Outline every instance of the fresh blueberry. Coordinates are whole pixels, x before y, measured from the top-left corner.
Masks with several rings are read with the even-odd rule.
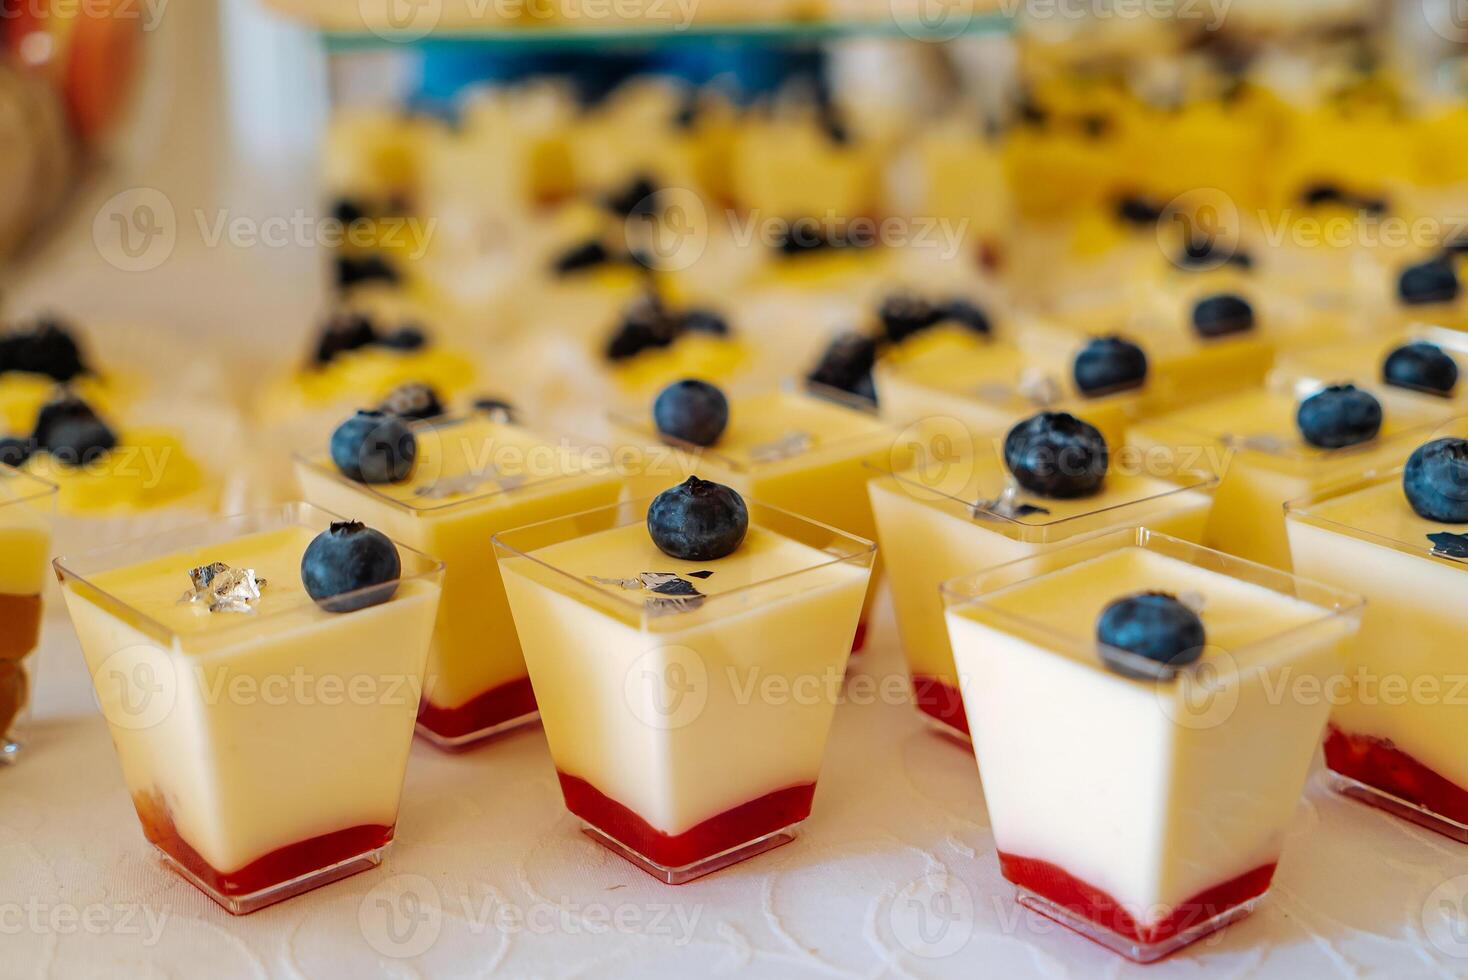
[[[1145,382],[1148,371],[1148,358],[1140,346],[1120,336],[1112,335],[1091,339],[1074,359],[1073,374],[1077,388],[1088,397],[1141,387]]]
[[[1163,217],[1164,209],[1145,197],[1130,195],[1121,198],[1116,205],[1116,218],[1123,223],[1139,227],[1149,227],[1154,225]]]
[[[1447,437],[1428,442],[1413,452],[1404,468],[1403,483],[1405,494],[1410,505],[1420,517],[1446,524],[1468,524],[1468,439]]]
[[[40,374],[59,382],[67,382],[89,371],[70,325],[54,317],[47,316],[39,319],[31,326],[21,328],[0,337],[0,372],[13,371]]]
[[[1090,496],[1100,489],[1109,466],[1109,451],[1104,438],[1095,427],[1067,413],[1046,412],[1032,417],[1014,426],[1006,436],[1003,451],[1006,465],[1022,487],[1042,497],[1068,499]]]
[[[332,460],[343,475],[355,481],[368,484],[383,484],[403,481],[411,474],[417,454],[416,436],[403,419],[378,411],[362,410],[336,428],[330,440],[330,452]]]
[[[1126,676],[1141,679],[1169,678],[1180,668],[1201,658],[1206,641],[1205,629],[1199,615],[1172,595],[1161,592],[1147,592],[1112,601],[1103,611],[1097,622],[1096,635],[1102,659],[1110,669]],[[1157,670],[1149,670],[1134,661],[1117,655],[1116,651],[1124,651],[1157,664]]]
[[[966,299],[956,298],[943,305],[941,318],[946,322],[952,322],[972,332],[986,336],[992,333],[991,321],[983,310]]]
[[[728,336],[731,332],[728,322],[723,316],[710,310],[700,309],[690,309],[683,313],[680,318],[681,331],[707,334],[715,336]]]
[[[1251,330],[1255,325],[1254,311],[1250,303],[1242,297],[1234,294],[1217,294],[1201,298],[1193,308],[1192,321],[1195,332],[1206,338],[1215,338]]]
[[[913,294],[899,293],[887,297],[881,304],[878,315],[887,339],[895,344],[911,336],[939,324],[944,318],[944,310]]]
[[[1460,374],[1455,361],[1438,346],[1424,342],[1413,342],[1397,347],[1387,357],[1383,366],[1383,381],[1390,385],[1443,396],[1451,395]]]
[[[713,561],[733,553],[740,546],[748,530],[749,516],[744,500],[737,492],[726,486],[691,476],[684,483],[663,492],[654,499],[647,514],[647,526],[653,541],[665,554],[678,559],[690,561]]]
[[[669,385],[656,397],[653,408],[653,418],[658,431],[664,436],[694,445],[705,447],[714,445],[727,427],[729,419],[729,406],[726,397],[719,388],[705,381],[694,379],[685,379]]]
[[[847,332],[838,335],[832,340],[816,366],[807,376],[809,382],[865,397],[864,392],[870,391],[875,402],[872,370],[876,359],[877,347],[876,340],[855,332]]]
[[[1296,415],[1297,426],[1304,439],[1313,446],[1326,449],[1338,449],[1360,444],[1375,438],[1379,432],[1383,421],[1383,408],[1375,396],[1352,385],[1330,385],[1302,401],[1298,407]]]
[[[378,407],[378,411],[407,420],[425,420],[443,415],[446,409],[437,392],[429,385],[416,382],[410,382],[397,386],[386,396]]]
[[[1405,267],[1400,274],[1397,287],[1400,300],[1406,305],[1421,305],[1451,302],[1457,299],[1461,288],[1458,276],[1451,262],[1438,258]]]
[[[1377,196],[1360,196],[1356,198],[1356,203],[1360,210],[1370,217],[1377,217],[1383,215],[1388,211],[1390,206],[1388,198]]]
[[[1352,199],[1338,184],[1322,181],[1305,186],[1301,193],[1301,202],[1307,206],[1313,207],[1331,204],[1343,205],[1349,203]]]
[[[39,412],[32,438],[35,447],[44,450],[59,461],[71,465],[89,464],[116,447],[117,437],[88,404],[74,395],[64,394],[42,406]]]
[[[344,196],[333,202],[331,213],[333,218],[344,226],[348,226],[369,217],[368,210],[364,204],[356,199]]]
[[[0,437],[0,465],[19,468],[29,459],[33,452],[34,446],[31,440],[8,436]]]
[[[1210,269],[1222,264],[1229,264],[1242,269],[1250,269],[1254,266],[1252,256],[1247,252],[1234,246],[1223,246],[1215,236],[1194,234],[1189,236],[1178,255],[1176,264],[1182,269]]]
[[[427,346],[428,338],[424,330],[416,325],[408,324],[382,336],[378,341],[378,345],[391,349],[406,352],[417,351]]]
[[[375,344],[378,339],[377,331],[371,319],[363,314],[347,311],[342,311],[331,316],[321,329],[313,356],[314,363],[319,366],[327,365],[341,354]]]
[[[373,254],[362,257],[338,256],[335,263],[336,281],[339,290],[346,291],[363,284],[378,282],[394,285],[400,282],[401,276],[395,267],[382,256]]]
[[[622,319],[606,347],[606,358],[614,362],[631,358],[647,350],[666,348],[676,340],[681,328],[678,318],[670,314],[656,294],[649,294],[631,303],[623,313]]]
[[[556,275],[563,276],[609,264],[614,258],[609,250],[601,241],[593,239],[573,245],[561,253],[553,260],[552,267]]]
[[[649,216],[655,212],[657,204],[658,188],[647,174],[638,174],[623,187],[605,197],[602,202],[607,209],[624,218]]]
[[[301,562],[301,578],[308,595],[327,612],[346,613],[387,602],[396,593],[401,575],[401,562],[397,549],[385,535],[357,521],[333,522],[327,531],[322,532],[308,545]]]
[[[508,401],[497,397],[488,396],[477,398],[473,402],[473,410],[489,415],[495,421],[511,422],[517,417],[516,408]]]

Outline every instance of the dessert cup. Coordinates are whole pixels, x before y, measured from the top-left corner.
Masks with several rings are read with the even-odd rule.
[[[418,719],[418,733],[441,748],[459,748],[536,720],[536,703],[489,540],[494,532],[616,502],[621,492],[621,479],[609,469],[592,466],[569,444],[541,437],[516,424],[483,416],[415,423],[419,454],[414,471],[401,483],[368,485],[343,477],[324,451],[296,457],[296,474],[303,492],[312,503],[371,525],[447,562],[442,603],[429,654],[429,677]]]
[[[30,701],[35,679],[35,652],[40,638],[43,596],[51,541],[48,521],[56,493],[55,486],[0,464],[0,765],[16,762],[24,748]]]
[[[1249,913],[1268,891],[1328,709],[1319,688],[1341,672],[1347,644],[1359,621],[1360,598],[1144,529],[1101,534],[1062,549],[945,584],[947,618],[1001,871],[1018,888],[1018,902],[1135,961],[1152,962]],[[1116,598],[1159,589],[1192,597],[1206,630],[1206,645],[1197,661],[1176,669],[1097,642],[1095,625],[1101,610]]]
[[[1121,527],[1142,526],[1192,542],[1202,542],[1216,479],[1210,475],[1181,472],[1152,475],[1114,465],[1098,495],[1074,500],[1050,500],[1024,494],[1018,500],[1040,503],[1049,512],[1011,515],[978,506],[1001,498],[1009,479],[999,446],[1002,437],[991,442],[976,441],[974,451],[942,463],[928,461],[898,472],[884,472],[868,484],[881,550],[890,575],[893,606],[918,708],[941,733],[967,740],[969,732],[944,616],[940,584],[961,575],[1045,553],[1081,538]]]
[[[771,506],[748,500],[749,531],[738,551],[711,562],[672,559],[655,546],[645,524],[650,501],[641,500],[496,534],[495,548],[541,709],[542,720],[568,808],[593,838],[662,881],[679,885],[793,839],[798,825],[807,817],[876,549],[871,543]],[[678,576],[701,593],[690,598],[667,599],[638,584],[656,572]]]
[[[1385,415],[1379,436],[1369,442],[1338,449],[1323,449],[1308,444],[1299,434],[1295,420],[1298,399],[1294,392],[1270,388],[1240,393],[1142,422],[1130,431],[1128,442],[1143,454],[1162,451],[1205,462],[1220,476],[1204,544],[1289,572],[1290,554],[1284,526],[1284,503],[1376,469],[1400,464],[1433,430],[1454,416],[1449,402],[1435,408],[1379,396]]]
[[[704,448],[659,436],[649,413],[641,418],[614,412],[611,420],[616,454],[631,453],[642,456],[635,473],[628,481],[629,499],[653,496],[693,475],[732,487],[742,495],[811,518],[872,541],[877,533],[865,487],[873,472],[870,464],[901,468],[910,463],[912,448],[873,414],[869,402],[818,385],[807,389],[790,387],[730,397],[730,424],[713,447]],[[871,577],[870,592],[857,633],[855,651],[864,647],[868,612],[880,579],[880,561]]]
[[[379,603],[342,614],[321,609],[305,592],[300,573],[303,554],[314,537],[338,518],[305,504],[293,504],[148,537],[141,541],[56,559],[55,569],[145,835],[174,869],[229,912],[242,915],[376,865],[393,838],[428,645],[439,599],[442,563],[399,545],[402,572],[392,597],[380,602],[381,585],[333,601],[375,598]],[[206,604],[184,602],[193,570],[219,560],[267,581],[249,611],[211,611]]]
[[[1359,636],[1350,649],[1348,681],[1333,700],[1324,758],[1339,791],[1468,844],[1468,721],[1452,689],[1455,678],[1463,678],[1462,590],[1467,583],[1468,565],[1437,552],[1427,535],[1442,532],[1463,534],[1468,527],[1441,524],[1417,516],[1405,499],[1399,469],[1288,504],[1287,526],[1295,568],[1304,575],[1362,594],[1368,600]]]
[[[1383,398],[1435,408],[1451,403],[1460,411],[1468,404],[1468,383],[1461,381],[1452,396],[1445,397],[1439,394],[1388,385],[1381,381],[1384,362],[1392,350],[1409,343],[1429,343],[1439,348],[1458,364],[1461,378],[1468,374],[1468,333],[1443,327],[1418,324],[1408,330],[1370,338],[1330,344],[1281,356],[1270,373],[1270,387],[1306,390],[1326,384],[1348,381],[1377,385]]]

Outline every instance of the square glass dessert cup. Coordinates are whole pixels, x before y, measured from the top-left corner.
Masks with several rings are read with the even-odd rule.
[[[1083,537],[1124,527],[1143,526],[1201,544],[1217,479],[1209,473],[1145,471],[1118,455],[1099,492],[1091,497],[1069,500],[1044,499],[1021,491],[1015,502],[1044,507],[1048,513],[1005,513],[989,507],[1006,489],[1009,477],[1002,458],[1002,436],[973,441],[972,448],[939,460],[924,452],[932,442],[915,445],[924,461],[902,471],[881,471],[868,485],[881,548],[890,576],[893,605],[917,707],[943,733],[967,740],[969,732],[945,620],[941,583],[976,571],[1045,553]],[[958,446],[964,435],[955,431],[945,443]]]
[[[446,563],[442,602],[429,655],[428,679],[418,720],[418,733],[440,748],[457,749],[535,721],[536,703],[490,541],[495,532],[615,503],[622,493],[621,478],[607,468],[587,465],[576,447],[537,434],[513,422],[476,416],[414,423],[418,449],[414,470],[404,482],[372,485],[356,482],[341,474],[324,450],[296,457],[296,473],[303,495],[313,504],[363,522]]]
[[[305,504],[290,504],[55,560],[54,566],[144,833],[174,869],[229,912],[242,915],[377,865],[393,837],[443,569],[438,561],[398,544],[402,572],[390,599],[381,602],[382,586],[342,595],[334,603],[372,598],[378,603],[349,612],[327,612],[308,597],[299,574],[304,550],[338,517]],[[266,580],[250,612],[218,611],[179,598],[190,589],[191,570],[218,561]]]
[[[738,551],[712,562],[671,559],[656,547],[645,525],[650,500],[641,500],[494,535],[496,550],[567,806],[594,839],[668,884],[681,884],[787,842],[809,813],[830,727],[873,563],[875,545],[775,507],[748,500],[749,531]],[[666,575],[677,575],[699,594],[671,599],[646,587]]]
[[[1362,607],[1360,598],[1145,529],[1128,529],[1091,537],[1053,552],[945,583],[947,619],[1001,871],[1018,889],[1020,903],[1139,963],[1158,959],[1245,915],[1262,899],[1270,884],[1328,709],[1320,687],[1339,674]],[[1157,589],[1178,595],[1198,610],[1208,638],[1200,658],[1167,677],[1155,662],[1096,641],[1096,622],[1104,607],[1118,598]]]
[[[1359,384],[1378,385],[1382,398],[1435,408],[1451,402],[1461,412],[1468,403],[1468,333],[1419,321],[1406,329],[1304,349],[1281,355],[1276,362],[1268,380],[1271,387],[1309,388],[1350,379]],[[1426,343],[1438,347],[1458,365],[1460,380],[1456,390],[1449,398],[1439,393],[1387,385],[1382,380],[1384,364],[1389,354],[1397,348],[1410,343]]]
[[[910,354],[900,353],[880,360],[873,371],[881,417],[894,427],[923,429],[951,419],[962,423],[977,437],[1009,427],[1040,411],[1065,411],[1094,425],[1111,445],[1120,445],[1128,426],[1141,415],[1145,388],[1087,397],[1073,382],[1071,361],[1084,343],[1084,337],[1050,330],[1043,339],[1012,343],[969,333],[939,347],[924,345]],[[1023,324],[1026,335],[1045,330],[1042,324]]]
[[[1385,414],[1379,435],[1370,442],[1338,449],[1322,449],[1305,442],[1294,419],[1299,401],[1316,387],[1307,385],[1292,390],[1284,387],[1259,388],[1207,402],[1139,423],[1128,434],[1128,443],[1139,453],[1168,452],[1180,459],[1193,459],[1217,473],[1220,479],[1203,544],[1286,571],[1292,570],[1284,523],[1284,504],[1378,469],[1398,465],[1457,414],[1452,404],[1404,403],[1381,394],[1379,387],[1363,386],[1379,397]]]
[[[902,467],[911,459],[908,444],[873,412],[868,402],[823,386],[789,386],[730,395],[730,423],[715,445],[705,448],[662,436],[653,425],[650,410],[642,416],[614,412],[610,420],[618,469],[627,464],[629,455],[637,457],[628,467],[636,474],[628,479],[628,499],[651,497],[693,475],[729,486],[745,497],[822,522],[867,540],[875,540],[876,530],[865,485],[873,473],[869,464]],[[875,564],[853,650],[860,651],[865,644],[867,618],[882,574],[880,560]]]
[[[1468,525],[1445,525],[1418,516],[1404,498],[1401,468],[1357,480],[1287,504],[1287,530],[1297,572],[1363,595],[1368,602],[1358,639],[1349,647],[1348,682],[1333,700],[1324,758],[1337,790],[1468,844],[1468,717],[1452,688],[1468,671],[1463,614],[1463,590],[1468,587],[1468,564],[1437,552],[1427,534],[1468,534]]]
[[[0,463],[0,766],[17,761],[23,749],[35,676],[35,651],[39,644],[51,541],[49,521],[57,490],[55,486]]]

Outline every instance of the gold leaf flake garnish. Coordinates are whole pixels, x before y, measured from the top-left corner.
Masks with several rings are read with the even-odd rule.
[[[749,452],[750,458],[757,462],[776,462],[797,456],[810,450],[814,444],[813,437],[808,433],[800,431],[792,431],[772,441],[752,447]]]
[[[208,612],[254,613],[254,603],[259,601],[268,581],[257,577],[254,569],[234,569],[221,561],[193,568],[189,573],[192,588],[183,594],[178,602],[189,604],[207,604]]]
[[[471,472],[452,477],[442,479],[415,489],[414,496],[431,499],[441,499],[464,494],[469,494],[491,484],[497,484],[500,490],[513,490],[524,484],[525,480],[524,476],[503,474],[492,467],[488,472]]]
[[[970,515],[975,518],[994,516],[1009,519],[1015,519],[1035,514],[1049,514],[1048,508],[1020,502],[1021,486],[1011,475],[999,496],[992,499],[980,499],[969,505]]]

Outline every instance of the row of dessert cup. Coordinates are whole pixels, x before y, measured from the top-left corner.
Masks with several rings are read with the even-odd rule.
[[[875,548],[869,543],[772,507],[751,503],[755,524],[822,554],[812,566],[726,595],[714,595],[676,616],[653,616],[641,605],[535,557],[547,548],[642,521],[647,501],[598,509],[494,535],[499,563],[569,807],[618,850],[668,881],[687,880],[785,840],[807,812],[834,703],[765,706],[757,725],[749,722],[757,706],[737,699],[728,670],[755,665],[791,685],[803,677],[840,676],[855,631]],[[267,517],[227,519],[208,532],[189,531],[155,537],[147,545],[110,549],[57,565],[115,736],[128,781],[151,839],[222,904],[245,912],[323,882],[297,879],[327,867],[333,878],[376,862],[392,831],[403,767],[383,767],[382,759],[405,759],[417,703],[375,705],[372,745],[361,744],[359,720],[327,722],[324,709],[271,719],[282,744],[320,746],[323,754],[300,760],[298,822],[223,803],[282,796],[278,756],[257,770],[238,757],[227,775],[206,753],[225,742],[231,724],[246,724],[254,706],[186,702],[213,688],[190,679],[181,655],[209,652],[208,663],[234,670],[228,637],[193,638],[161,630],[147,612],[118,599],[90,581],[97,574],[189,549],[203,563],[201,549],[290,524],[319,529],[330,521],[327,513],[297,506]],[[1280,594],[1315,586],[1154,532],[1126,531],[1104,540],[1111,551],[1132,547],[1257,584]],[[368,752],[390,777],[379,787],[325,793],[312,766]],[[106,682],[145,675],[172,678],[179,703],[155,723],[141,725],[125,684],[105,696]],[[1179,928],[1149,922],[1130,953],[1142,957],[1195,934],[1198,921]],[[304,603],[282,619],[305,633],[342,627],[364,613],[319,621]],[[753,664],[745,644],[730,642],[729,621],[742,631],[787,638]],[[400,546],[420,567],[405,578],[444,595],[442,565]],[[1065,555],[1059,550],[1006,567],[1032,576],[1062,569]],[[321,826],[319,806],[330,798],[346,833],[308,836],[300,828]],[[1350,600],[1315,590],[1333,623],[1353,620]],[[949,585],[950,625],[954,609],[994,589]],[[371,614],[422,626],[424,598],[416,616],[396,602]],[[1276,711],[1268,719],[1298,735],[1311,725],[1305,714]],[[962,670],[962,695],[991,721],[989,706]],[[1197,751],[1214,751],[1238,729],[1222,724]],[[262,870],[284,866],[301,873],[260,887]],[[1199,921],[1217,924],[1258,897],[1232,899],[1222,913]],[[1007,852],[1035,877],[1034,847]],[[1057,875],[1049,871],[1028,885],[1040,902]],[[418,673],[431,660],[426,635],[398,655],[421,649]],[[1259,822],[1262,834],[1277,842],[1284,817]],[[729,745],[728,731],[757,733],[758,744]],[[614,731],[587,732],[586,718],[602,717]],[[1131,856],[1142,864],[1163,864],[1156,849]],[[596,630],[596,657],[582,655],[588,630]],[[1049,900],[1073,919],[1075,908],[1049,890]],[[1310,755],[1306,747],[1290,799],[1291,808]],[[654,771],[636,763],[651,752],[665,761]],[[1321,715],[1302,743],[1312,747],[1325,718]],[[600,670],[626,683],[586,682]],[[178,745],[188,745],[202,757],[178,759]],[[1265,861],[1244,870],[1257,885]],[[400,674],[413,675],[414,664],[397,662]],[[318,729],[327,723],[336,735],[325,740]],[[227,827],[218,813],[240,814]],[[387,624],[359,624],[375,634]]]

